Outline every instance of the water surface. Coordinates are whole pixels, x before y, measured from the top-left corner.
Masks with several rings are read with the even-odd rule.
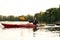
[[[39,29],[38,31],[35,32],[33,32],[32,28],[28,29],[27,28],[10,28],[10,29],[2,29],[0,28],[0,40],[60,40],[59,34],[60,34],[60,31],[50,31],[46,29]],[[19,24],[21,23],[24,24],[24,23],[28,23],[28,22],[20,22],[20,21],[18,21],[16,22],[14,21],[14,22],[12,22],[10,21],[10,22],[7,22],[7,21],[6,22],[0,22],[0,23],[13,23],[13,24],[15,23],[15,24]],[[35,35],[33,35],[34,33]],[[0,26],[1,27],[1,26]]]

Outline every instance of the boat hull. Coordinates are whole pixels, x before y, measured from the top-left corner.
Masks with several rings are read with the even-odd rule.
[[[3,28],[33,28],[37,27],[37,25],[29,24],[1,24],[5,27]]]

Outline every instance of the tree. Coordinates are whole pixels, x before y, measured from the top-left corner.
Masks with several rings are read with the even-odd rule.
[[[47,10],[46,9],[47,17],[47,22],[49,23],[53,23],[55,19],[54,13],[56,13],[56,9],[58,8],[51,8]]]
[[[7,21],[7,17],[5,16],[2,17],[3,20],[1,21]]]
[[[28,20],[32,20],[33,18],[33,16],[32,15],[28,15],[24,17],[26,18],[27,22]]]
[[[7,17],[7,20],[10,21],[14,21],[14,17],[15,16],[11,15]]]
[[[3,20],[3,16],[1,14],[0,16],[0,21],[2,21]]]

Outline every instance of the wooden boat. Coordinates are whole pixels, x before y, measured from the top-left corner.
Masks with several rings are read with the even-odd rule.
[[[5,27],[3,28],[34,28],[38,25],[28,24],[7,24],[3,23],[1,24]]]

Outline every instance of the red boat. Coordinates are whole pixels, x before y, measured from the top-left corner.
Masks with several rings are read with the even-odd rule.
[[[38,25],[28,24],[7,24],[3,23],[1,24],[5,27],[3,28],[34,28]]]

